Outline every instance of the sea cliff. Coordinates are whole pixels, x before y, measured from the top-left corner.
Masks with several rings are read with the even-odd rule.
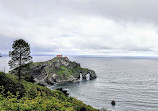
[[[23,75],[28,75],[32,76],[37,84],[41,84],[46,86],[49,85],[53,85],[54,83],[71,82],[77,81],[82,77],[82,80],[86,80],[87,75],[89,75],[89,79],[91,80],[96,78],[97,77],[95,73],[95,71],[85,68],[82,68],[79,63],[74,62],[76,61],[71,61],[66,57],[55,57],[52,59],[47,61],[41,62],[33,62],[29,64],[22,68]],[[17,73],[17,71],[16,70],[12,70],[11,73]],[[82,76],[80,76],[81,74]]]

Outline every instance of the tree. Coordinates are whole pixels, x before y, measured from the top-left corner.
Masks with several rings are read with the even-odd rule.
[[[11,69],[17,69],[18,71],[18,75],[17,73],[18,77],[18,82],[21,78],[21,69],[23,65],[24,67],[24,65],[29,63],[32,62],[32,57],[30,55],[31,51],[30,53],[30,46],[26,41],[22,39],[19,39],[14,41],[12,46],[13,50],[14,51],[9,51],[9,57],[11,57],[11,59],[8,63]]]

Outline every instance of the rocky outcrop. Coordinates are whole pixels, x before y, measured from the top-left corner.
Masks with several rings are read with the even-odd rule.
[[[70,61],[67,57],[56,57],[52,59],[44,62],[35,62],[28,64],[25,68],[24,66],[22,73],[23,71],[24,75],[29,75],[33,76],[35,81],[39,84],[46,85],[57,83],[66,82],[72,82],[76,81],[80,79],[80,74],[82,74],[82,79],[85,80],[86,80],[86,75],[89,74],[90,78],[90,80],[95,79],[97,77],[94,71],[86,68],[81,68],[79,63],[74,62]]]

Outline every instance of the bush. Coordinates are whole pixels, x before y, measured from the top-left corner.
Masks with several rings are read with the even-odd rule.
[[[25,80],[29,82],[34,83],[35,81],[34,82],[34,77],[29,75],[23,75],[24,80]]]
[[[19,91],[20,95],[21,98],[26,91],[24,87],[21,83],[15,82],[11,79],[7,77],[7,74],[0,72],[0,86],[3,86],[5,90],[5,92],[4,92],[7,97],[7,93],[9,90],[12,94],[16,95],[16,92]]]
[[[56,90],[52,91],[49,89],[45,87],[34,84],[30,82],[24,81],[26,80],[21,80],[19,84],[21,85],[19,86],[18,87],[17,77],[13,75],[8,74],[0,73],[0,97],[0,111],[6,110],[21,111],[49,111],[57,111],[55,110],[62,111],[97,111],[97,110],[88,105],[84,104],[83,102],[76,99],[72,97],[68,97],[67,92],[66,93],[62,90]],[[21,92],[22,94],[24,96],[21,96]],[[22,91],[22,90],[24,90],[23,94]]]

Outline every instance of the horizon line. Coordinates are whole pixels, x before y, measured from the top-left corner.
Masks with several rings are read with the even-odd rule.
[[[125,57],[132,58],[158,58],[158,55],[75,55],[61,54],[64,56],[72,56],[76,57],[74,56],[79,57],[115,57],[113,58],[117,57],[115,58],[119,57],[123,57],[127,58]],[[30,56],[55,56],[59,54],[57,54],[33,54]],[[5,56],[9,57],[9,55],[7,54],[3,54],[5,55],[1,54],[3,58],[4,56],[7,57]]]

